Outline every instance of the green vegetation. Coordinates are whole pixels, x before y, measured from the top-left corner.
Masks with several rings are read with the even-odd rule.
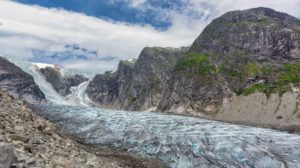
[[[238,27],[242,27],[247,25],[249,23],[246,21],[240,21],[235,23],[230,24],[236,26]],[[227,25],[231,25],[229,24],[227,24]]]
[[[279,75],[280,79],[279,83],[282,85],[293,83],[299,83],[300,81],[300,62],[299,62],[295,64],[285,64],[283,70]]]
[[[196,68],[199,74],[202,75],[207,75],[216,72],[216,67],[209,62],[208,55],[196,52],[192,52],[190,53],[178,62],[175,68],[175,70],[179,71],[184,69],[191,68]]]
[[[248,63],[247,65],[246,63],[245,70],[247,72],[245,72],[247,76],[255,76],[262,72],[262,69],[260,65],[256,63]]]
[[[238,27],[243,27],[249,24],[256,24],[254,23],[264,25],[269,25],[273,23],[273,22],[266,18],[261,18],[259,19],[245,21],[247,20],[245,20],[233,23],[224,23],[228,26],[233,26],[231,25]]]
[[[236,68],[231,67],[229,66],[221,65],[218,72],[223,74],[230,78],[235,79],[243,80],[244,78],[244,77],[238,67]]]
[[[289,89],[289,84],[296,84],[300,83],[300,61],[299,63],[293,64],[284,64],[283,67],[275,69],[274,67],[269,67],[267,66],[261,69],[259,69],[253,68],[256,70],[253,72],[259,73],[266,76],[271,75],[277,79],[276,81],[272,83],[268,83],[256,84],[251,86],[244,89],[241,93],[245,95],[248,95],[257,91],[262,92],[269,96],[271,94],[277,92],[281,94],[285,92]]]
[[[255,23],[259,23],[264,25],[268,25],[273,23],[273,22],[266,18],[262,18],[260,19],[254,20]]]
[[[178,71],[189,69],[189,73],[192,73],[197,72],[199,77],[203,80],[213,79],[213,75],[222,74],[228,78],[229,80],[238,81],[243,85],[248,84],[248,87],[237,90],[236,92],[239,96],[239,94],[249,95],[257,91],[264,93],[269,97],[272,93],[276,93],[282,94],[290,88],[289,84],[300,84],[300,62],[292,64],[286,64],[279,66],[264,65],[256,62],[241,63],[237,63],[233,66],[230,62],[219,65],[213,65],[209,60],[209,56],[206,54],[195,52],[190,52],[183,58],[179,61],[175,67],[175,70]],[[262,80],[267,80],[259,83],[255,83],[251,84],[247,80],[254,77],[258,77]],[[201,77],[210,77],[204,79]]]
[[[257,91],[260,92],[264,93],[268,96],[270,96],[271,92],[272,94],[273,92],[276,87],[275,87],[271,84],[264,83],[260,84],[256,84],[246,88],[242,91],[242,94],[247,95],[249,95]]]
[[[247,63],[246,65],[242,65],[236,64],[238,65],[233,66],[229,64],[222,64],[219,69],[219,72],[232,79],[236,79],[242,81],[243,81],[248,77],[253,77],[257,76],[261,74],[263,70],[261,66],[259,64],[255,63]]]

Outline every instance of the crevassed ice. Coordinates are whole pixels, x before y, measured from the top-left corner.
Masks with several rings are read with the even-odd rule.
[[[40,75],[26,63],[19,63],[16,64],[34,77],[37,83],[45,94],[47,98],[51,103],[41,106],[41,114],[60,125],[63,131],[77,136],[82,139],[87,143],[127,151],[145,157],[153,158],[161,160],[171,167],[176,168],[190,168],[194,167],[209,168],[218,167],[225,168],[300,168],[300,136],[272,130],[242,126],[190,117],[144,112],[128,112],[89,107],[89,101],[86,97],[85,90],[88,83],[84,83],[73,89],[73,94],[67,98],[62,98],[64,101],[56,101],[57,96]],[[75,106],[77,101],[84,102],[81,106]],[[63,102],[72,102],[71,105],[67,105]]]
[[[300,136],[272,130],[235,125],[189,117],[158,114],[145,112],[141,113],[137,112],[126,112],[96,108],[88,107],[60,106],[59,108],[51,106],[45,106],[42,114],[51,118],[54,122],[58,123],[65,132],[71,133],[85,140],[86,143],[118,149],[124,150],[145,157],[153,158],[162,160],[171,167],[178,167],[182,168],[193,167],[219,167],[268,168],[276,168],[289,167],[296,168],[300,167]]]

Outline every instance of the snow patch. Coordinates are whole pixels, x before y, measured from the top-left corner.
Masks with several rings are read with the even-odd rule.
[[[56,65],[54,64],[40,63],[32,63],[35,65],[40,69],[48,67],[55,68],[56,68]]]
[[[64,75],[64,70],[61,66],[54,64],[40,63],[31,62],[35,65],[35,67],[36,65],[39,70],[47,67],[50,67],[58,70],[63,77]]]

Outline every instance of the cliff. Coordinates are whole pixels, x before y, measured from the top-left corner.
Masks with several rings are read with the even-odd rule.
[[[298,67],[300,55],[300,20],[286,14],[277,12],[271,9],[265,8],[257,8],[241,11],[229,12],[214,20],[208,25],[197,39],[193,43],[188,53],[177,65],[169,86],[159,106],[159,110],[166,111],[175,111],[179,113],[185,113],[202,116],[202,114],[215,115],[222,109],[223,102],[234,95],[248,95],[254,92],[259,91],[269,95],[273,93],[283,93],[289,90],[289,84],[300,82]]]
[[[149,108],[156,107],[160,101],[164,91],[167,86],[167,83],[171,75],[171,73],[177,62],[184,54],[187,50],[187,48],[176,49],[174,48],[158,48],[160,47],[150,48],[143,48],[143,50],[138,58],[135,62],[125,61],[120,61],[117,72],[108,72],[98,75],[93,79],[88,87],[87,92],[90,98],[101,106],[129,110],[145,110]]]
[[[299,66],[300,50],[300,20],[286,14],[277,12],[271,9],[265,8],[256,8],[242,11],[229,12],[211,22],[194,42],[186,56],[177,64],[169,85],[160,103],[157,111],[165,111],[192,115],[229,122],[258,126],[269,127],[294,132],[299,130],[300,124],[300,114],[298,101],[300,76]]]

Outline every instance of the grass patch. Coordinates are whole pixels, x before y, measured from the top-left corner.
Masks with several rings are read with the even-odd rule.
[[[275,88],[274,85],[265,83],[261,83],[263,84],[259,84],[253,85],[244,89],[242,92],[243,95],[249,95],[258,91],[259,92],[265,93],[268,96],[270,96],[274,89]]]
[[[247,65],[246,63],[245,70],[246,72],[244,73],[248,76],[255,76],[262,72],[262,69],[260,65],[256,63],[248,63]]]
[[[216,72],[216,66],[210,64],[208,57],[208,55],[196,52],[192,52],[179,61],[175,67],[175,70],[179,71],[182,70],[189,68],[196,68],[198,73],[201,75],[207,75]]]
[[[283,71],[281,71],[279,75],[280,79],[279,78],[279,83],[282,85],[293,83],[295,84],[300,82],[300,62],[299,62],[295,64],[284,64]]]

